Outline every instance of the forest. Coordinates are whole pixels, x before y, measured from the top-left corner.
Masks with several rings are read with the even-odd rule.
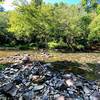
[[[46,3],[41,0],[32,0],[29,4],[29,2],[23,0],[21,1],[19,0],[18,2],[16,1],[13,3],[16,7],[16,9],[11,11],[5,11],[1,6],[0,9],[0,47],[17,47],[20,49],[30,49],[37,48],[56,49],[64,49],[72,51],[76,51],[95,50],[99,50],[100,48],[100,6],[99,2],[96,1],[98,0],[90,0],[92,1],[86,0],[82,0],[80,4],[74,5],[69,5],[62,2],[63,3],[56,3],[54,4]]]

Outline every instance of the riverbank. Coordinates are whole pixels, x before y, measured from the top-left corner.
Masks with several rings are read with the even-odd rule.
[[[15,59],[14,57],[18,58],[17,57],[20,59],[23,55],[23,54],[27,53],[30,54],[31,59],[34,60],[47,61],[45,62],[50,61],[48,62],[57,61],[65,61],[63,60],[69,61],[83,63],[98,63],[100,60],[100,53],[64,53],[52,51],[46,51],[44,52],[40,50],[0,50],[0,63],[7,63],[7,62],[7,59],[11,59],[10,58],[12,59],[12,61],[11,60],[9,61],[8,62],[9,62],[13,62],[13,60],[12,57],[13,58]]]
[[[31,50],[21,51],[8,50],[6,51],[0,51],[0,64],[4,64],[15,63],[20,62],[20,61],[23,57],[23,55],[27,53],[28,54],[29,54],[32,61],[37,61],[48,62],[52,63],[55,68],[65,70],[69,72],[77,73],[82,75],[89,79],[100,79],[100,67],[99,69],[100,63],[100,53],[68,53],[54,52],[50,51],[46,52],[38,51]]]

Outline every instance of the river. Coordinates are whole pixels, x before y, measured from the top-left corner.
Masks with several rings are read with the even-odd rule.
[[[54,51],[45,52],[48,54],[46,55],[43,53],[39,51],[28,50],[24,51],[12,50],[14,51],[10,50],[1,50],[0,53],[0,64],[13,63],[12,57],[16,57],[16,55],[22,56],[22,55],[26,53],[31,55],[30,56],[32,61],[36,60],[39,61],[51,62],[53,65],[55,69],[60,70],[64,70],[68,72],[72,72],[76,74],[81,74],[85,77],[91,80],[98,79],[99,81],[100,75],[100,53],[69,53],[53,52]]]

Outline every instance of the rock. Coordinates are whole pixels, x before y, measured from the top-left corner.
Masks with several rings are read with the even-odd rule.
[[[21,69],[21,64],[19,63],[14,63],[16,64],[12,64],[11,67],[12,68],[17,71],[20,69]]]
[[[29,63],[30,63],[31,59],[30,61],[30,58],[28,54],[25,54],[22,60],[22,61],[24,64]]]
[[[91,92],[91,90],[86,86],[85,85],[83,89],[85,93],[86,94],[90,94]]]
[[[65,74],[64,73],[63,78],[68,79],[69,77],[69,80],[72,76],[72,74]]]
[[[52,68],[54,67],[50,64],[52,63],[46,63],[48,64],[44,64],[43,66],[49,68],[47,67]]]
[[[79,86],[83,86],[83,83],[80,81],[78,81],[74,83],[76,84],[74,85]]]
[[[8,92],[7,90],[7,94],[8,94],[13,97],[16,96],[18,89],[14,84],[13,86]]]
[[[17,84],[16,85],[23,83],[22,82],[22,77],[18,76],[17,78],[16,76],[13,82]]]
[[[28,82],[24,85],[29,86],[30,84],[30,82]]]
[[[9,83],[5,85],[2,87],[2,88],[5,93],[10,90],[13,86],[13,83]]]
[[[96,92],[94,93],[90,96],[90,100],[100,100],[100,93]]]
[[[1,71],[0,72],[0,97],[1,99],[1,95],[4,99],[4,100],[8,99],[9,100],[46,100],[99,100],[100,96],[99,86],[97,85],[95,81],[89,81],[80,75],[74,75],[73,73],[69,73],[62,71],[59,74],[59,72],[52,69],[50,64],[46,64],[39,62],[30,63],[28,62],[24,62],[26,63],[16,64],[14,66],[14,64],[8,67]],[[9,95],[9,99],[8,97]]]
[[[47,88],[47,91],[45,91],[43,96],[42,99],[43,100],[49,100],[48,93],[49,95],[49,90]]]
[[[56,99],[59,100],[65,100],[64,96],[60,96]]]
[[[49,71],[48,71],[44,74],[48,77],[52,77],[52,73]]]
[[[6,95],[0,95],[0,100],[6,100],[8,99],[4,96]]]
[[[60,89],[59,88],[61,89],[64,83],[64,80],[60,80],[55,84],[56,88]]]
[[[69,79],[67,80],[65,80],[65,82],[67,85],[67,86],[71,87],[69,86],[74,86],[74,84],[73,80]]]
[[[75,93],[73,91],[69,91],[69,94],[72,95]]]
[[[32,81],[36,80],[41,76],[37,75],[33,75],[32,77]]]
[[[33,96],[34,96],[33,90],[32,90],[30,91],[29,91],[23,94],[23,99],[26,100],[33,100]]]
[[[39,91],[43,89],[44,87],[44,85],[36,85],[38,86],[34,86],[33,90],[34,88],[34,91]]]
[[[60,97],[60,94],[56,94],[55,93],[54,98],[58,99],[56,98]]]
[[[44,100],[49,100],[48,96],[45,96],[41,99]]]
[[[32,81],[35,82],[42,82],[45,78],[45,76],[33,75],[32,77]]]
[[[89,100],[89,96],[85,95],[87,96],[84,95],[84,99],[87,100]]]

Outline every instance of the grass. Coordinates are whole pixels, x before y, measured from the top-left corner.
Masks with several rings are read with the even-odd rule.
[[[6,66],[7,65],[1,64],[0,65],[0,70],[3,70]]]

